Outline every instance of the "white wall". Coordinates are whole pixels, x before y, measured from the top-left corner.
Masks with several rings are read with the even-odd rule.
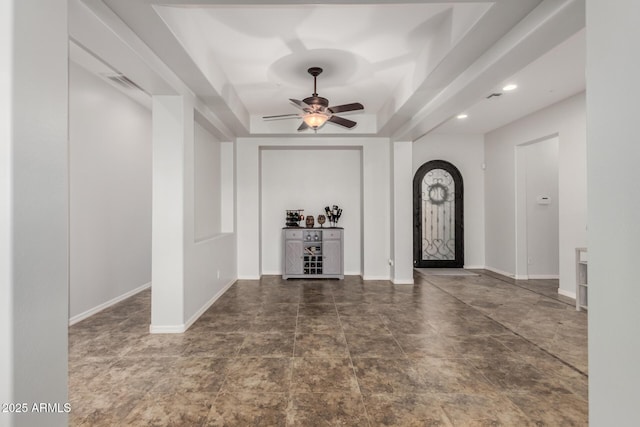
[[[239,138],[236,147],[236,162],[238,253],[238,275],[242,278],[258,278],[262,273],[260,262],[261,214],[260,147],[313,147],[331,151],[340,151],[348,147],[362,151],[362,186],[360,191],[352,195],[353,198],[361,198],[362,214],[361,231],[362,274],[365,279],[390,279],[390,272],[388,262],[390,254],[390,158],[389,141],[385,138],[318,138],[312,136],[306,137],[282,139],[278,138]],[[280,250],[279,241],[270,242],[266,241],[265,246]],[[345,234],[349,236],[350,230],[345,228]],[[283,216],[278,227],[282,228]],[[301,191],[293,190],[294,196]]]
[[[70,233],[70,309],[69,314],[72,322],[80,320],[109,304],[150,283],[151,273],[151,112],[103,80],[71,62],[69,83]]]
[[[324,213],[324,206],[338,205],[344,210],[337,226],[345,228],[344,241],[344,272],[348,275],[361,275],[361,244],[362,210],[360,194],[362,173],[361,169],[362,151],[359,147],[346,147],[346,149],[316,149],[302,146],[283,149],[266,147],[260,151],[261,189],[261,256],[262,274],[282,274],[282,228],[285,224],[285,210],[290,209],[305,209],[303,216],[313,215],[317,227],[317,216]]]
[[[11,24],[13,17],[13,2],[0,2],[0,343],[4,343],[0,347],[0,377],[4,379],[0,383],[0,402],[13,402],[13,379],[11,375],[13,365],[12,354],[14,350],[12,345],[13,333],[12,290],[13,286],[12,273],[12,244],[11,237],[12,221],[11,217],[12,203],[12,180],[11,176],[12,152],[12,110],[13,100],[12,93],[13,77],[12,72],[13,28]],[[6,414],[0,422],[2,426],[10,424],[12,415]]]
[[[221,199],[221,232],[226,233],[235,233],[235,204],[236,192],[234,166],[235,160],[235,143],[231,142],[223,142],[220,147],[221,165],[220,177],[221,183],[220,195]]]
[[[233,207],[222,205],[222,189],[233,185],[225,181],[221,172],[221,143],[202,127],[196,124],[192,144],[187,143],[185,147],[185,191],[184,206],[185,218],[184,251],[185,260],[184,297],[184,320],[185,330],[237,279],[236,260],[236,238],[234,233],[221,233],[221,210],[232,210]],[[199,216],[200,234],[196,234],[196,220]],[[203,154],[204,159],[198,157]],[[231,178],[226,175],[225,180]],[[207,207],[199,210],[198,207]]]
[[[0,403],[37,402],[68,403],[67,385],[68,259],[68,174],[67,93],[68,67],[67,4],[65,0],[30,2],[11,0],[0,4],[0,155],[0,284]],[[11,414],[0,410],[0,426],[67,426],[68,413],[31,413]]]
[[[556,134],[559,140],[558,171],[559,191],[559,251],[560,293],[570,296],[575,295],[575,272],[574,257],[576,247],[586,246],[586,135],[585,94],[581,93],[487,134],[485,138],[485,186],[486,190],[485,207],[486,239],[485,252],[487,268],[509,275],[515,275],[516,269],[516,223],[515,146],[548,138]]]
[[[221,195],[222,191],[221,178],[221,144],[207,131],[196,122],[194,138],[194,169],[195,203],[194,211],[195,221],[195,240],[201,240],[212,237],[221,232]]]
[[[637,331],[640,320],[640,287],[638,281],[638,257],[640,197],[639,185],[640,179],[640,147],[638,135],[638,96],[640,92],[640,54],[634,42],[640,38],[638,22],[640,3],[636,0],[621,0],[614,2],[587,0],[587,87],[588,147],[589,287],[589,424],[595,426],[636,426],[640,417],[638,398],[640,391],[640,336]]]
[[[462,175],[464,191],[464,222],[465,268],[483,268],[485,264],[484,243],[484,193],[485,193],[483,164],[484,160],[484,139],[482,135],[455,135],[429,134],[415,141],[413,145],[413,177],[421,165],[432,160],[445,160],[456,166]]]

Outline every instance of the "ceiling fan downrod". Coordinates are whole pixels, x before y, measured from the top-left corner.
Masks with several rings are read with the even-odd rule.
[[[314,92],[311,96],[316,97],[318,96],[317,91],[317,76],[323,72],[323,69],[319,67],[312,67],[308,69],[308,73],[313,76],[314,80]]]

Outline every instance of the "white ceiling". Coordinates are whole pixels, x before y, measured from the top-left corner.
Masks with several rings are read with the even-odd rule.
[[[329,123],[317,133],[328,135],[378,135],[411,141],[428,132],[484,133],[584,89],[584,5],[582,0],[410,1],[400,3],[389,1],[364,1],[315,3],[310,1],[134,0],[71,0],[70,5],[70,35],[75,44],[72,59],[79,56],[78,47],[114,71],[120,71],[151,95],[190,92],[198,98],[197,108],[223,138],[254,135],[297,135],[298,120],[263,121],[261,116],[297,112],[287,98],[303,99],[313,93],[313,81],[306,68],[318,65],[325,70],[318,78],[318,93],[335,105],[353,102],[364,103],[365,112],[345,113],[360,124],[349,131]],[[519,83],[518,90],[488,100],[484,98],[511,81]],[[470,115],[464,122],[448,119],[462,111]]]
[[[458,113],[433,131],[439,133],[458,133],[483,134],[500,127],[526,115],[560,101],[585,90],[586,84],[585,68],[586,62],[585,30],[581,30],[570,38],[517,72],[486,91],[487,96],[472,105],[460,109],[459,113],[468,115],[463,119],[457,119]],[[510,92],[502,89],[508,84],[514,84],[518,87]],[[500,96],[493,96],[486,98],[493,94],[500,94]]]
[[[224,6],[197,8],[157,7],[157,11],[191,57],[198,63],[206,61],[209,56],[216,58],[216,62],[250,114],[272,114],[276,111],[286,109],[288,98],[304,99],[313,92],[312,80],[306,69],[312,66],[321,66],[324,70],[319,79],[319,94],[339,103],[359,101],[365,104],[370,112],[377,113],[404,77],[414,73],[417,58],[425,48],[424,44],[445,31],[454,45],[468,25],[476,21],[489,5],[472,3],[463,5],[423,4],[343,5],[312,5]],[[449,25],[450,20],[463,21],[458,25]]]

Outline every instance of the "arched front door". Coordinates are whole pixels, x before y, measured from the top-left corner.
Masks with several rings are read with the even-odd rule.
[[[434,160],[424,164],[419,168],[414,177],[414,267],[452,267],[461,268],[464,264],[463,225],[463,187],[462,176],[456,167],[450,163],[442,160]]]

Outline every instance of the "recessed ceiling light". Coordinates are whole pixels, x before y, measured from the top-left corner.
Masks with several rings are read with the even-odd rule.
[[[457,119],[464,119],[468,117],[468,115],[463,113],[464,114],[459,114],[457,117]]]
[[[509,84],[503,87],[504,92],[505,91],[510,91],[515,90],[518,86],[515,84]]]

